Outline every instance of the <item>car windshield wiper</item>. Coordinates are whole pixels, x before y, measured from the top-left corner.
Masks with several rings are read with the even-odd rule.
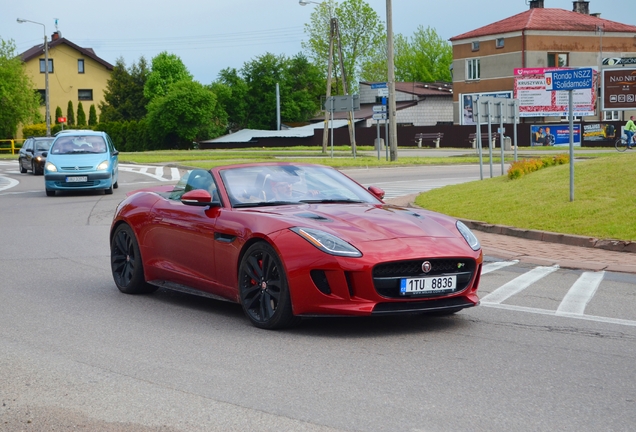
[[[252,202],[238,203],[233,205],[234,208],[259,207],[262,206],[266,206],[289,205],[296,205],[300,203],[297,201],[261,201],[259,202]]]
[[[305,203],[358,203],[362,203],[365,201],[345,198],[335,198],[333,199],[312,199],[300,200],[300,202]]]

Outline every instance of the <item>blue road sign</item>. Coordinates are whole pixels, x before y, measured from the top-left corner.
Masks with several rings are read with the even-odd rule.
[[[591,89],[593,86],[593,72],[592,68],[581,68],[577,69],[566,70],[547,72],[545,73],[546,89],[548,91],[564,91],[584,89]]]
[[[374,89],[387,88],[387,83],[385,82],[381,82],[379,83],[371,83],[371,89]]]

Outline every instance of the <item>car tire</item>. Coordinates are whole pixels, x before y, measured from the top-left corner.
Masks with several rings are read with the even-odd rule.
[[[115,181],[112,187],[114,188],[112,189],[117,189],[119,185],[118,186],[118,181]]]
[[[110,187],[104,190],[104,192],[106,195],[110,195],[113,194],[113,185],[110,186]]]
[[[46,189],[46,194],[48,197],[55,196],[57,191],[53,190]]]
[[[238,283],[241,304],[246,315],[254,326],[265,329],[278,329],[293,326],[301,320],[293,315],[291,299],[285,271],[281,261],[273,247],[264,242],[258,242],[249,247],[240,262]]]
[[[123,293],[130,294],[145,294],[155,292],[157,287],[149,284],[145,281],[144,276],[143,264],[138,243],[134,234],[129,225],[125,224],[121,224],[116,228],[111,241],[111,269],[114,281],[119,290]]]
[[[38,175],[39,173],[35,164],[36,163],[32,161],[31,166],[32,171],[33,175]]]
[[[20,173],[27,173],[27,169],[23,167],[23,165],[21,161],[19,161],[20,171]]]

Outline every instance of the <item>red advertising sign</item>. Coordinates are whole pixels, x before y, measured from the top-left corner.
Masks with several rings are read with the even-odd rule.
[[[546,91],[546,82],[545,73],[569,69],[567,68],[518,68],[513,70],[515,78],[514,87],[514,98],[519,99],[519,117],[545,117],[550,116],[563,117],[568,115],[568,104],[569,96],[568,91]],[[592,89],[573,90],[573,116],[590,116],[595,114],[596,93],[594,85]],[[594,70],[594,84],[597,81],[597,74]]]
[[[67,120],[66,117],[58,117],[57,119],[58,123],[66,123]]]

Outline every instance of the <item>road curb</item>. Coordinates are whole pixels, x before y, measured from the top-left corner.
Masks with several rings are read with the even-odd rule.
[[[620,252],[636,254],[636,242],[628,241],[600,239],[594,237],[573,235],[535,230],[517,228],[508,226],[491,224],[483,222],[466,219],[460,219],[470,228],[479,231],[528,239],[580,247],[593,248],[607,250],[615,252]]]

